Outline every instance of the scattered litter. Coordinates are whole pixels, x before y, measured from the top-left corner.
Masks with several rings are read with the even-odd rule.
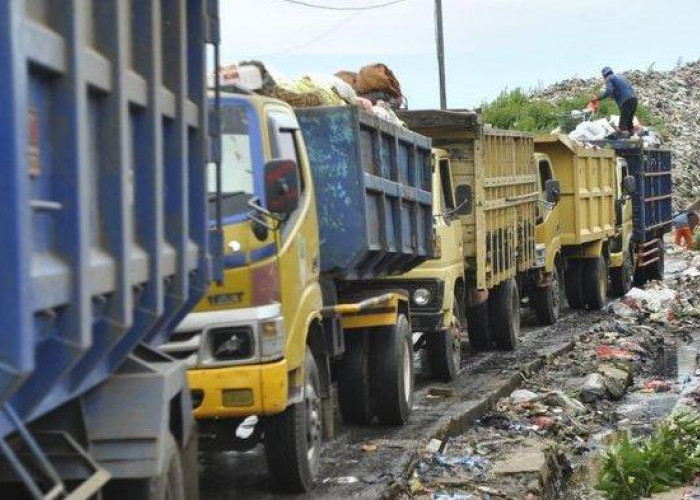
[[[354,476],[341,476],[339,477],[333,477],[325,478],[321,483],[328,484],[353,484],[359,482],[358,478]]]
[[[539,398],[538,394],[528,390],[524,389],[519,389],[514,391],[510,395],[510,399],[513,404],[517,404],[530,403],[535,401]]]
[[[656,380],[650,380],[645,383],[640,391],[644,393],[652,393],[667,392],[671,390],[671,385],[668,381]]]
[[[363,452],[374,452],[378,450],[378,446],[376,444],[372,443],[366,443],[361,446]]]
[[[426,451],[429,453],[437,453],[440,449],[442,445],[442,441],[437,439],[431,439],[426,447]]]
[[[599,345],[596,349],[596,353],[598,357],[604,360],[609,360],[613,359],[618,360],[624,360],[633,361],[639,358],[638,356],[624,349],[619,348],[608,345]]]

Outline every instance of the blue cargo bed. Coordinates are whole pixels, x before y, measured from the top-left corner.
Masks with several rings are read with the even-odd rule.
[[[321,240],[321,271],[342,280],[367,279],[404,273],[434,255],[433,242],[431,168],[431,140],[425,137],[352,107],[322,107],[295,110],[307,148],[315,187]]]
[[[0,438],[16,429],[7,416],[16,415],[22,423],[38,418],[104,381],[141,342],[152,342],[174,325],[205,291],[210,277],[206,189],[207,125],[205,74],[205,49],[211,26],[207,26],[207,0],[177,0],[125,2],[72,2],[7,0],[0,3],[0,109],[4,110],[0,125],[0,222],[0,312]]]

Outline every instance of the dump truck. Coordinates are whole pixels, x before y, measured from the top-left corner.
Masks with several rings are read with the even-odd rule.
[[[414,350],[421,350],[421,369],[442,381],[451,381],[457,376],[460,366],[462,333],[466,331],[465,286],[462,227],[458,220],[458,214],[466,212],[466,199],[457,200],[453,185],[449,152],[439,149],[433,149],[432,183],[433,187],[433,212],[436,236],[436,258],[429,260],[405,274],[365,283],[367,289],[385,289],[389,286],[407,291],[411,301],[410,317],[412,329],[420,335],[414,345]]]
[[[0,108],[0,154],[3,164],[0,180],[1,259],[0,271],[0,478],[3,498],[166,498],[197,498],[197,442],[184,363],[161,353],[156,347],[206,291],[218,268],[221,243],[209,247],[209,240],[221,241],[215,217],[210,218],[206,185],[207,161],[214,160],[216,129],[209,126],[205,76],[207,42],[217,45],[217,2],[198,0],[155,2],[72,2],[7,0],[0,3]]]
[[[610,277],[614,281],[620,278],[624,257],[619,241],[629,226],[624,219],[624,214],[630,222],[631,195],[634,189],[634,178],[628,177],[617,160],[614,151],[581,147],[564,135],[538,136],[535,141],[536,159],[540,176],[540,185],[552,187],[552,181],[557,192],[554,202],[542,209],[542,223],[538,228],[538,242],[544,245],[546,281],[529,291],[532,305],[539,319],[546,324],[555,323],[563,289],[570,307],[576,309],[585,308],[600,310],[606,305]],[[616,283],[612,286],[616,289],[621,285]]]
[[[630,194],[632,205],[632,226],[626,230],[617,244],[624,255],[623,274],[622,278],[625,283],[641,286],[649,280],[663,279],[665,258],[664,235],[671,230],[673,217],[672,194],[673,190],[672,169],[672,154],[669,149],[656,147],[645,147],[640,141],[622,140],[594,141],[596,146],[614,151],[620,161],[621,176],[634,178],[634,182],[630,181]],[[618,288],[618,292],[622,292],[624,288]]]
[[[533,135],[521,132],[498,130],[484,125],[480,114],[472,111],[417,110],[401,112],[399,116],[413,130],[431,138],[435,147],[448,151],[450,157],[453,183],[460,208],[456,216],[462,230],[462,256],[465,268],[465,293],[467,332],[471,346],[475,349],[487,349],[494,343],[500,349],[515,349],[520,328],[520,291],[526,282],[535,279],[541,271],[536,268],[536,247],[535,236],[537,207],[539,196],[537,171],[533,159]]]
[[[268,467],[277,487],[289,491],[307,491],[318,470],[321,439],[333,435],[332,383],[336,383],[341,415],[346,422],[366,424],[376,417],[381,425],[402,425],[409,419],[413,398],[413,353],[410,320],[410,298],[402,288],[365,289],[366,281],[406,272],[434,256],[432,215],[431,140],[350,106],[295,109],[276,99],[256,95],[232,94],[222,98],[223,195],[228,197],[223,210],[225,277],[180,324],[164,351],[189,363],[189,380],[203,447],[244,450],[263,440]]]

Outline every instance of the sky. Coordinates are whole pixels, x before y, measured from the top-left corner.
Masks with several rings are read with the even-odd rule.
[[[454,108],[474,108],[495,97],[504,89],[541,87],[573,76],[587,77],[598,75],[602,66],[611,66],[617,71],[628,69],[672,69],[679,61],[688,62],[700,59],[700,0],[443,0],[448,107]],[[434,21],[434,0],[404,0],[395,5],[371,10],[353,11],[336,11],[311,8],[281,0],[219,0],[222,32],[222,63],[227,64],[243,60],[258,59],[290,77],[297,77],[309,72],[332,74],[341,69],[356,71],[365,64],[380,62],[387,64],[399,78],[410,109],[438,108],[439,98]],[[319,5],[342,7],[361,7],[384,3],[388,0],[304,0]]]

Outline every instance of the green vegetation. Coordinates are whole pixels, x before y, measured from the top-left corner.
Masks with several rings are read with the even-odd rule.
[[[584,109],[590,100],[591,94],[582,94],[574,98],[563,99],[554,104],[544,100],[534,98],[528,93],[519,88],[509,91],[504,91],[492,102],[483,104],[484,121],[497,128],[506,129],[513,129],[531,132],[549,132],[561,124],[561,119],[570,115],[571,111]],[[637,111],[637,116],[641,123],[655,127],[661,131],[663,125],[660,119],[652,114],[647,108],[640,104]],[[594,119],[620,114],[613,99],[607,99],[600,102],[600,107]]]
[[[700,416],[689,413],[680,413],[663,422],[650,437],[640,441],[634,441],[626,436],[610,447],[606,455],[598,476],[597,489],[603,492],[607,498],[619,500],[637,499],[687,484],[700,472]]]

